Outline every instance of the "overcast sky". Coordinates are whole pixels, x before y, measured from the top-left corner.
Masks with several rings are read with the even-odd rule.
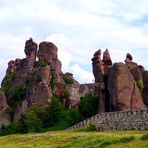
[[[62,62],[62,68],[63,72],[72,72],[77,80],[82,83],[92,82],[93,80],[91,61],[94,52],[100,48],[104,51],[107,47],[109,49],[113,62],[123,62],[127,52],[131,53],[133,56],[133,60],[139,64],[143,65],[147,70],[148,66],[148,0],[0,0],[0,82],[4,76],[8,61],[12,59],[21,58],[25,58],[24,49],[25,40],[31,37],[38,43],[45,40],[50,41],[56,44],[59,50],[58,53],[59,57]]]

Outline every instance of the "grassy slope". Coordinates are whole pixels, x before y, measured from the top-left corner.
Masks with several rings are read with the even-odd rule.
[[[69,147],[78,148],[85,147],[92,148],[96,147],[119,148],[147,148],[148,146],[148,140],[141,140],[142,135],[148,133],[148,131],[134,131],[108,132],[88,132],[68,131],[57,131],[55,132],[50,132],[34,134],[19,134],[0,137],[0,148],[51,148],[60,148],[64,147],[71,148]]]

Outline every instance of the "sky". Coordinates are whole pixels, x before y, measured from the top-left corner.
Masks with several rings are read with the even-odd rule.
[[[24,49],[25,41],[31,37],[39,44],[41,41],[49,41],[54,43],[58,48],[58,56],[62,63],[62,68],[63,72],[70,72],[74,74],[75,79],[81,83],[90,83],[94,81],[92,70],[91,59],[95,51],[102,48],[102,52],[107,48],[109,51],[113,62],[124,62],[127,53],[131,53],[133,57],[133,61],[144,66],[147,70],[148,68],[148,1],[146,0],[0,0],[0,81],[3,79],[7,66],[8,61],[18,58],[25,58]]]

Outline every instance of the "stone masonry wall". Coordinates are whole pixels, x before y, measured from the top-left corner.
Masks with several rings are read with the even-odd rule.
[[[98,114],[77,124],[69,128],[69,130],[86,127],[90,123],[95,125],[97,130],[100,131],[120,130],[148,130],[148,110],[134,110],[132,111],[127,111],[111,112]]]
[[[97,96],[98,94],[98,84],[96,83],[90,83],[86,84],[80,84],[80,89],[79,94],[80,92],[80,97],[83,97],[88,95]]]

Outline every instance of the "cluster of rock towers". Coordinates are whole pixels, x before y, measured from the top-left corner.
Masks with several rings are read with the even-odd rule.
[[[18,59],[12,60],[8,63],[8,67],[6,71],[6,75],[3,80],[1,84],[1,89],[4,91],[0,91],[0,126],[3,124],[8,124],[9,122],[19,118],[27,109],[29,107],[33,105],[41,105],[46,106],[50,103],[54,96],[61,98],[61,105],[67,108],[78,108],[78,103],[83,96],[90,95],[94,95],[98,96],[99,101],[98,108],[98,113],[102,112],[121,111],[134,110],[141,109],[145,109],[148,104],[148,72],[142,67],[132,61],[133,59],[131,55],[127,54],[126,58],[125,63],[114,63],[113,65],[109,52],[107,48],[103,53],[103,59],[101,59],[101,49],[95,52],[92,61],[92,66],[93,72],[95,79],[95,83],[91,84],[80,84],[73,78],[73,74],[69,73],[63,73],[61,69],[62,64],[58,57],[58,48],[53,43],[49,42],[42,42],[38,45],[31,38],[25,42],[25,47],[24,51],[26,56],[24,59]],[[24,98],[13,104],[12,101],[13,93],[16,88],[25,88],[26,92]],[[13,116],[11,116],[5,111],[9,108],[13,109]],[[138,82],[145,87],[141,92],[136,82]],[[72,81],[68,84],[65,80],[67,79]]]

